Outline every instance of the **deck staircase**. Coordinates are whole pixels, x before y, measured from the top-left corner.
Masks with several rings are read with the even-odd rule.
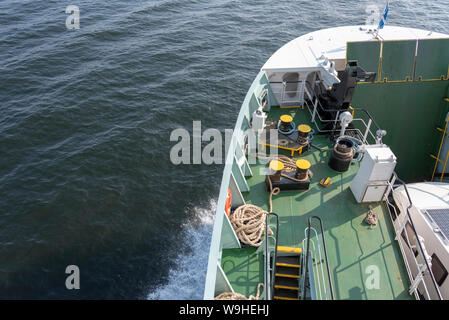
[[[267,236],[264,241],[264,245],[257,248],[257,254],[264,252],[264,282],[265,286],[264,297],[267,300],[297,300],[301,299],[312,300],[335,300],[334,296],[331,273],[329,266],[324,233],[324,228],[322,220],[316,216],[309,217],[308,222],[308,226],[305,230],[305,238],[302,242],[302,248],[283,246],[278,246],[279,216],[272,212],[266,215],[265,232]],[[318,233],[316,229],[312,227],[312,219],[318,220],[321,233],[321,241],[318,241]],[[275,224],[269,222],[271,217],[276,218]],[[268,227],[273,231],[270,236]],[[327,277],[325,277],[325,271],[326,269]],[[314,236],[311,240],[312,232]],[[305,248],[304,254],[302,249]]]
[[[299,300],[299,289],[300,267],[300,261],[302,250],[301,248],[287,247],[278,246],[277,251],[274,282],[274,291],[273,298],[276,300]]]

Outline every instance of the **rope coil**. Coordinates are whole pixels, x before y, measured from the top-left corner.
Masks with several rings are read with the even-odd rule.
[[[263,283],[259,283],[257,287],[257,292],[256,296],[250,295],[249,298],[239,293],[231,292],[226,292],[221,294],[214,298],[214,300],[259,300],[261,292],[260,290],[264,285]]]
[[[262,235],[265,231],[265,223],[267,212],[258,206],[247,204],[239,207],[231,214],[229,218],[232,226],[237,236],[242,243],[246,244],[251,246],[258,247],[263,243],[263,239]],[[270,236],[274,233],[269,229]]]
[[[373,210],[371,206],[369,206],[369,210],[365,218],[365,222],[369,224],[370,226],[370,228],[373,228],[376,224],[377,226],[378,220],[378,216]]]
[[[273,188],[271,179],[268,175],[268,181],[270,190],[269,199],[269,212],[268,212],[257,206],[249,204],[243,205],[237,208],[229,217],[232,226],[239,240],[243,243],[251,246],[258,247],[263,243],[263,239],[262,235],[264,234],[266,226],[266,215],[273,210],[272,197],[280,193],[280,187]],[[296,165],[295,161],[288,157],[283,155],[275,157],[266,157],[270,160],[280,160],[284,165],[283,172],[291,172],[296,171]],[[303,181],[283,174],[280,174],[286,178],[297,181]],[[272,230],[268,227],[269,236],[273,234]],[[311,175],[310,169],[308,172],[309,178]]]

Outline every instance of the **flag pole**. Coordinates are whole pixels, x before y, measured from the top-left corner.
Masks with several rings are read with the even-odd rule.
[[[386,22],[388,16],[389,8],[389,0],[387,0],[385,8],[380,20],[379,24],[377,28],[373,34],[374,36],[375,34],[375,38],[378,38],[379,36],[379,32],[384,26]]]

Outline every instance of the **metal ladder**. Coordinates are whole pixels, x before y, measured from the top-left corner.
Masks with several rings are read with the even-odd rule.
[[[437,127],[437,130],[443,132],[443,134],[439,148],[437,156],[435,156],[431,154],[430,157],[434,159],[435,159],[435,163],[430,182],[431,181],[433,181],[435,176],[436,170],[438,166],[438,163],[441,163],[443,165],[443,169],[441,173],[440,180],[440,182],[442,182],[444,177],[445,172],[447,163],[449,159],[449,149],[446,155],[444,163],[440,158],[440,156],[444,142],[445,138],[448,133],[447,128],[448,130],[449,116],[449,112],[446,117],[445,126],[444,130],[440,128]],[[444,101],[449,102],[449,98],[444,98]]]

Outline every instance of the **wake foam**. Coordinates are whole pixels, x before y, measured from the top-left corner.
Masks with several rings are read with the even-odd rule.
[[[214,217],[217,204],[215,200],[211,200],[208,206],[204,208],[193,208],[196,213],[195,217],[183,225],[185,236],[184,243],[190,244],[191,248],[188,253],[181,253],[175,260],[176,267],[169,270],[169,274],[168,283],[158,288],[147,296],[149,300],[198,300],[203,298],[204,289],[208,260],[210,241],[212,233]]]

